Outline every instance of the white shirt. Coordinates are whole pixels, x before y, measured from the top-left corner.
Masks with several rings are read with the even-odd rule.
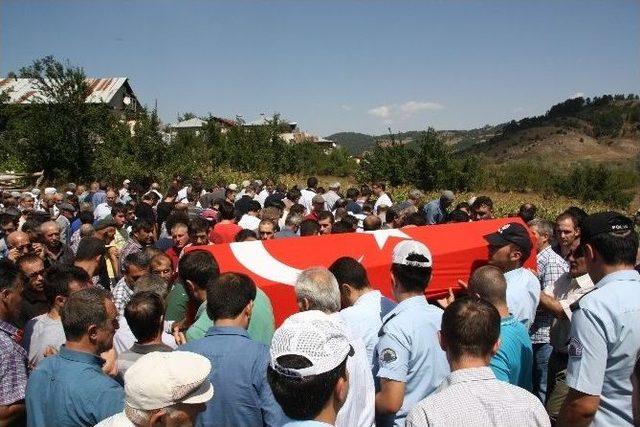
[[[373,365],[375,347],[379,338],[378,334],[382,326],[381,311],[381,305],[380,301],[382,296],[381,291],[374,290],[359,297],[353,306],[344,309],[340,311],[341,317],[352,331],[355,336],[362,339],[366,349],[367,359],[371,367]]]
[[[507,303],[510,313],[529,329],[534,319],[539,302],[541,288],[539,280],[531,271],[526,268],[521,267],[510,271],[504,274],[507,284],[506,295]]]
[[[345,402],[337,415],[335,427],[370,427],[374,425],[375,417],[375,387],[372,372],[366,356],[366,351],[363,343],[361,339],[356,337],[353,332],[349,327],[342,319],[339,312],[331,315],[343,328],[354,350],[354,355],[348,358],[346,367],[349,378],[349,391]]]
[[[120,412],[99,422],[95,427],[136,427],[127,417],[124,412]]]
[[[257,195],[256,199],[260,204],[263,208],[266,200],[266,198],[271,194],[265,189],[264,189]]]
[[[299,200],[299,203],[303,205],[305,208],[307,213],[310,213],[313,209],[312,198],[317,194],[315,191],[311,191],[307,189],[303,189],[302,191],[301,189],[301,196]]]
[[[258,217],[247,214],[244,214],[238,224],[241,228],[246,229],[253,230],[257,230],[259,226],[260,220]]]
[[[375,203],[374,206],[373,210],[374,214],[377,214],[377,210],[380,205],[386,205],[387,207],[391,207],[393,203],[392,202],[390,198],[387,194],[383,192],[378,198]]]
[[[486,367],[455,370],[447,377],[437,391],[418,403],[410,412],[406,421],[406,427],[471,426],[510,426],[527,427],[550,426],[549,418],[541,402],[532,394],[524,389],[496,379],[491,369]]]
[[[35,317],[28,322],[25,327],[23,345],[28,352],[29,365],[35,366],[43,360],[45,350],[50,346],[57,350],[64,344],[66,340],[61,320],[52,319],[47,313]]]
[[[126,318],[123,316],[118,317],[119,327],[114,336],[113,341],[113,346],[117,354],[128,351],[136,341],[136,339],[128,325]],[[162,337],[162,342],[176,350],[177,346],[174,336],[166,332],[163,332]],[[170,330],[169,322],[165,322],[165,331]]]

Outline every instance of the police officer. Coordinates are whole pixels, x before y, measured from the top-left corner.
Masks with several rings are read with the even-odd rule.
[[[443,310],[428,303],[423,293],[431,278],[432,266],[432,255],[424,244],[411,240],[404,240],[394,247],[391,270],[393,295],[399,304],[384,318],[379,341],[376,348],[378,365],[376,376],[379,383],[376,395],[376,411],[379,415],[377,426],[403,426],[408,412],[417,403],[433,392],[450,372],[445,354],[440,347],[437,336],[440,327]]]
[[[567,375],[567,385],[571,388],[560,412],[560,425],[620,426],[633,425],[631,396],[632,388],[630,377],[640,348],[640,275],[634,268],[638,247],[638,237],[631,220],[615,212],[604,212],[587,217],[582,228],[581,244],[585,252],[587,270],[596,287],[584,296],[574,306],[568,350],[569,356]]]

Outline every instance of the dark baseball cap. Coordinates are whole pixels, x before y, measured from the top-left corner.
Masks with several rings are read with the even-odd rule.
[[[619,213],[611,211],[606,212],[602,212],[590,215],[585,218],[582,224],[581,229],[582,233],[581,238],[581,243],[588,243],[594,236],[605,233],[617,232],[634,231],[634,226],[633,221],[627,217]]]
[[[504,225],[495,232],[484,236],[485,240],[487,240],[490,245],[498,247],[502,247],[510,244],[514,244],[526,252],[530,252],[532,247],[531,239],[527,230],[522,224],[513,222]]]

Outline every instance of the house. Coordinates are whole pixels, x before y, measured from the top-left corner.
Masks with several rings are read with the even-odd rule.
[[[129,112],[134,112],[141,108],[141,106],[126,77],[115,77],[111,78],[90,78],[86,80],[89,91],[85,102],[92,104],[107,104],[114,111],[124,115]],[[46,96],[39,92],[37,81],[33,79],[8,77],[0,79],[0,92],[6,93],[9,97],[8,103],[17,104],[22,104],[45,103],[51,102]]]
[[[193,131],[197,135],[199,135],[202,129],[208,122],[197,117],[194,117],[189,119],[177,122],[169,125],[170,133],[174,134],[181,131]]]

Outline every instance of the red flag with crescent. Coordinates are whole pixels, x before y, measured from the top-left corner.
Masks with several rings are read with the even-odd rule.
[[[390,274],[392,251],[396,244],[403,240],[412,239],[422,242],[430,249],[433,257],[433,272],[432,279],[426,291],[427,298],[434,299],[446,296],[450,287],[459,291],[457,280],[467,281],[473,271],[478,267],[486,264],[488,260],[488,245],[483,236],[497,231],[502,226],[510,222],[523,223],[519,218],[504,218],[484,221],[405,228],[298,238],[290,238],[193,247],[188,250],[207,250],[212,253],[219,265],[221,272],[239,272],[249,275],[271,300],[277,325],[281,324],[286,318],[298,310],[293,286],[299,273],[306,268],[321,266],[328,267],[338,258],[348,256],[360,261],[366,270],[372,287],[391,297]],[[536,266],[534,250],[524,266],[535,270]]]

